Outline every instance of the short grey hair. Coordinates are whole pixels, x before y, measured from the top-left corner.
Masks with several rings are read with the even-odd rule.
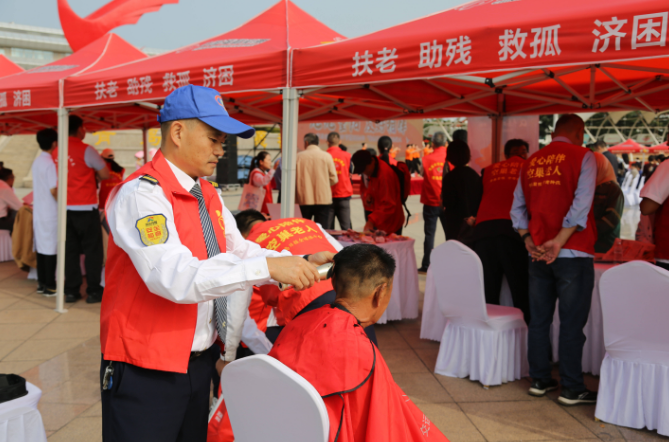
[[[319,145],[319,138],[316,134],[312,133],[307,133],[304,137],[304,141],[309,145]]]
[[[440,131],[436,132],[432,135],[432,141],[433,147],[440,147],[445,146],[446,140],[446,136],[444,132]]]

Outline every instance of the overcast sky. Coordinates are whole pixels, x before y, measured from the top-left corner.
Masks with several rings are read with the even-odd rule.
[[[180,0],[179,4],[169,4],[162,7],[160,11],[144,15],[137,24],[118,28],[116,32],[135,46],[163,49],[173,49],[223,33],[238,26],[274,4],[278,0]],[[295,4],[341,34],[351,38],[450,8],[468,1],[462,0],[294,0]],[[0,0],[0,21],[29,25],[60,28],[56,0]],[[72,9],[83,18],[104,4],[109,0],[68,0]]]

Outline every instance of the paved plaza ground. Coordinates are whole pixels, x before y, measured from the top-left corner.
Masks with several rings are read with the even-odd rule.
[[[529,380],[525,379],[485,390],[476,382],[433,374],[439,343],[420,339],[420,319],[393,322],[377,327],[379,347],[396,381],[427,416],[452,442],[493,442],[583,440],[611,442],[616,441],[669,441],[655,432],[634,430],[594,421],[594,405],[566,408],[557,404],[557,391],[541,399],[528,396]],[[50,442],[101,442],[101,415],[99,373],[100,355],[99,332],[100,304],[89,305],[82,301],[68,306],[68,313],[61,314],[54,312],[55,300],[36,294],[36,282],[27,280],[25,273],[19,270],[13,262],[0,263],[0,373],[18,373],[43,390],[39,406]],[[415,238],[417,260],[422,258],[423,224],[419,217],[407,230],[407,234]],[[354,200],[353,227],[361,228],[363,224],[360,201]],[[413,214],[422,211],[416,197],[411,197],[409,203]],[[597,390],[598,378],[587,375],[587,386]],[[230,207],[237,207],[233,197],[225,202]],[[425,277],[420,276],[420,290],[424,291]],[[444,242],[443,231],[439,231],[437,243]]]

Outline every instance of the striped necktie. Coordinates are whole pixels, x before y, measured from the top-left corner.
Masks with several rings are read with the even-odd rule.
[[[221,253],[209,214],[206,207],[201,188],[197,181],[190,192],[198,201],[199,214],[207,251],[208,259]],[[214,310],[216,321],[216,328],[222,342],[225,344],[227,323],[227,297],[219,297],[214,300]]]

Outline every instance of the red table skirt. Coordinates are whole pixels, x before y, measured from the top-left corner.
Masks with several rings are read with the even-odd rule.
[[[423,177],[412,177],[411,182],[410,195],[420,195],[422,190],[423,182]],[[352,178],[353,192],[356,196],[360,194],[360,187],[361,179],[359,175],[353,175]]]

